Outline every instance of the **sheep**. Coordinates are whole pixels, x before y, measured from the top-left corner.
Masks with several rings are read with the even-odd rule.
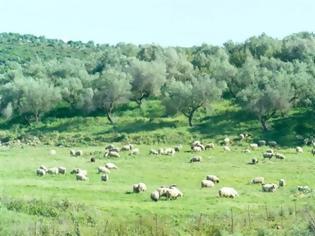
[[[112,144],[110,144],[104,148],[106,149],[104,150],[110,150],[116,147]]]
[[[280,153],[275,153],[275,157],[278,159],[285,159],[285,155]]]
[[[109,157],[107,156],[111,157],[115,157],[119,158],[120,156],[120,155],[118,152],[114,151],[108,151],[110,152],[106,152],[104,155],[105,157]]]
[[[218,177],[214,175],[208,175],[207,174],[206,179],[211,181],[215,183],[219,183],[219,181],[220,181]]]
[[[172,199],[177,199],[178,197],[182,197],[183,195],[183,193],[176,187],[171,186],[171,187],[168,188],[166,192],[166,197],[169,199],[174,200]]]
[[[118,169],[118,167],[113,163],[106,163],[105,166],[106,168],[111,170],[112,169]]]
[[[240,140],[244,140],[245,139],[245,135],[244,134],[240,134],[239,136]]]
[[[198,146],[194,146],[192,149],[193,152],[201,152],[202,150],[202,148]]]
[[[93,156],[90,160],[90,162],[94,163],[96,160]]]
[[[297,188],[299,192],[308,193],[312,192],[311,191],[311,188],[308,186],[298,186]]]
[[[167,193],[168,187],[160,186],[162,187],[160,187],[156,190],[159,194],[159,198],[163,197],[167,197]]]
[[[44,170],[46,173],[48,170],[48,168],[46,166],[42,165],[38,168]]]
[[[224,146],[223,149],[225,151],[231,151],[231,148],[228,146]]]
[[[303,153],[303,148],[298,146],[295,148],[295,149],[297,153]]]
[[[226,145],[230,144],[230,138],[226,137],[226,139],[225,137],[223,141],[224,143]]]
[[[205,150],[210,149],[214,149],[215,147],[214,143],[209,143],[205,145]]]
[[[56,150],[53,150],[53,149],[49,151],[49,154],[52,155],[56,155],[57,151],[56,153]]]
[[[266,141],[264,140],[259,140],[258,143],[259,146],[265,146],[266,145]]]
[[[279,187],[283,187],[287,184],[286,183],[284,179],[280,179],[279,182]]]
[[[105,174],[101,175],[101,181],[104,181],[105,182],[109,180],[109,175],[108,174]]]
[[[182,149],[182,145],[180,143],[178,146],[177,144],[174,148],[175,151],[178,152]]]
[[[157,150],[153,149],[151,149],[149,153],[149,155],[158,155],[159,153]]]
[[[164,148],[159,148],[158,150],[158,154],[163,155],[165,155],[165,151]]]
[[[202,143],[198,140],[194,141],[193,141],[191,145],[191,147],[202,145],[200,144]]]
[[[110,170],[103,166],[99,166],[98,169],[98,173],[102,173],[109,174],[110,172]]]
[[[87,171],[86,170],[78,169],[80,168],[76,168],[74,169],[69,173],[72,174],[78,174],[87,175]]]
[[[130,151],[134,148],[132,144],[126,144],[128,145],[124,145],[121,149],[121,151]]]
[[[269,152],[265,152],[264,154],[263,152],[263,158],[267,158],[271,159],[272,158],[274,154]]]
[[[251,182],[253,184],[264,184],[264,177],[256,177],[252,179]]]
[[[131,150],[129,154],[130,155],[138,155],[140,152],[141,151],[137,148],[135,148]]]
[[[49,168],[47,172],[49,174],[56,174],[54,175],[58,174],[58,168],[56,167],[52,167],[54,168]]]
[[[150,196],[153,201],[158,201],[160,197],[159,193],[156,189],[156,191],[152,192]]]
[[[75,156],[82,156],[83,155],[83,151],[81,150],[76,150],[75,152]]]
[[[73,149],[70,150],[70,155],[73,156],[75,156],[76,151]]]
[[[257,149],[258,148],[258,144],[254,143],[251,143],[250,146],[251,149]]]
[[[201,183],[201,188],[209,188],[214,187],[215,183],[210,180],[202,180]]]
[[[40,169],[40,168],[36,170],[36,174],[39,176],[44,176],[46,173],[46,171],[42,169]]]
[[[256,158],[252,158],[250,164],[254,164],[252,165],[257,164],[258,164],[259,160]]]
[[[202,157],[198,156],[195,156],[190,159],[190,163],[197,162],[201,162],[202,161]]]
[[[58,173],[61,174],[66,174],[66,168],[64,167],[58,167]]]
[[[277,146],[277,142],[275,141],[269,141],[268,144],[270,147],[276,147]]]
[[[191,148],[193,151],[195,147],[199,147],[201,151],[205,150],[205,146],[203,144],[202,145],[200,141],[194,141],[191,146]]]
[[[173,156],[176,152],[174,148],[167,148],[164,150],[166,155],[168,155]]]
[[[278,185],[277,184],[273,184],[273,183],[271,184],[262,184],[262,191],[265,192],[274,192],[278,189]]]
[[[219,191],[219,193],[218,191],[220,197],[230,198],[234,198],[239,195],[238,194],[238,193],[234,188],[230,187],[222,187]]]
[[[79,181],[84,181],[88,180],[88,177],[82,173],[78,173],[77,175],[76,173],[76,180]]]
[[[147,189],[146,185],[143,183],[137,183],[139,184],[134,184],[133,187],[133,191],[134,193],[138,193],[146,191]]]

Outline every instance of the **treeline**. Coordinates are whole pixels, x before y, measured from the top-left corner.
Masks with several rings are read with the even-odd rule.
[[[268,130],[268,119],[287,114],[293,107],[305,107],[314,108],[315,96],[315,34],[305,32],[291,35],[281,40],[275,39],[264,34],[257,37],[252,37],[242,43],[226,42],[223,47],[204,45],[187,48],[173,47],[164,48],[157,45],[137,45],[121,43],[114,45],[99,45],[91,41],[87,43],[46,39],[47,38],[7,33],[0,34],[0,109],[2,116],[6,118],[21,117],[28,122],[39,121],[44,114],[52,111],[62,104],[72,111],[86,114],[95,111],[102,111],[107,117],[110,123],[113,123],[112,115],[119,106],[134,100],[139,106],[147,99],[160,99],[168,115],[175,115],[181,113],[187,117],[189,125],[193,125],[193,116],[198,110],[207,109],[217,99],[228,99],[240,105],[244,111],[254,114],[264,130]]]

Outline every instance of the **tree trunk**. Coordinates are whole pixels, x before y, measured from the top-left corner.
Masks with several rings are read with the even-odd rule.
[[[192,127],[193,126],[192,121],[194,113],[195,112],[191,112],[188,117],[189,126]]]
[[[146,94],[148,93],[142,93],[140,97],[136,99],[136,103],[137,103],[140,108],[142,104],[142,100],[150,95]]]
[[[260,121],[262,128],[264,132],[268,131],[268,128],[266,119],[262,118],[261,117]]]
[[[109,112],[107,112],[107,117],[108,121],[112,124],[114,124],[113,119],[111,117],[111,113]]]

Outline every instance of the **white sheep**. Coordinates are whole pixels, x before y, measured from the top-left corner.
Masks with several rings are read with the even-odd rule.
[[[108,174],[105,174],[101,175],[101,181],[104,181],[105,182],[109,180],[109,175]]]
[[[156,189],[156,191],[152,192],[150,196],[153,201],[158,201],[160,197],[159,193]]]
[[[205,149],[207,150],[208,149],[214,149],[215,147],[214,143],[209,143],[205,145]]]
[[[56,174],[54,175],[58,174],[58,168],[56,167],[52,167],[54,168],[49,168],[47,172],[49,174]]]
[[[285,155],[280,153],[275,153],[275,157],[278,159],[285,159]]]
[[[106,152],[104,156],[106,157],[110,156],[108,157],[115,157],[119,158],[120,156],[120,154],[118,152],[114,151],[108,151],[110,152]]]
[[[36,174],[39,176],[44,176],[46,173],[46,171],[42,169],[40,169],[40,168],[36,170]]]
[[[234,198],[239,195],[238,194],[238,193],[234,188],[230,187],[222,187],[219,191],[219,196],[222,197],[230,198]]]
[[[128,145],[124,145],[121,149],[121,151],[131,151],[133,149],[133,145],[131,144],[126,144]]]
[[[38,168],[44,170],[46,173],[48,170],[48,168],[46,166],[42,165]]]
[[[230,144],[230,138],[226,137],[226,139],[225,137],[223,141],[224,143],[226,145]]]
[[[297,187],[298,191],[305,193],[310,193],[311,192],[311,188],[308,186],[299,186]]]
[[[143,183],[137,183],[139,184],[134,184],[133,187],[133,192],[138,193],[146,191],[147,189],[146,185]]]
[[[206,179],[211,181],[215,183],[219,183],[219,181],[220,181],[218,177],[214,175],[208,175],[207,174]]]
[[[135,148],[131,150],[129,154],[130,155],[138,155],[140,152],[141,151],[137,148]]]
[[[76,152],[74,149],[71,149],[70,151],[70,155],[73,156],[75,156]]]
[[[225,151],[231,151],[231,148],[228,146],[224,146],[223,149]]]
[[[76,150],[75,152],[75,156],[82,156],[83,155],[83,151],[81,150]]]
[[[201,183],[201,188],[210,188],[215,186],[214,182],[213,182],[210,180],[202,180]]]
[[[99,166],[98,169],[98,173],[102,173],[109,174],[110,172],[110,170],[104,166]]]
[[[258,144],[256,143],[251,143],[250,146],[251,150],[252,148],[253,150],[258,148]]]
[[[183,196],[182,192],[177,188],[176,187],[172,188],[168,188],[166,192],[166,197],[169,199],[173,200],[179,198],[177,197],[181,197]]]
[[[118,169],[118,167],[113,163],[107,163],[106,162],[105,167],[110,170],[113,169]]]
[[[61,166],[62,167],[58,167],[58,173],[61,174],[66,174],[66,168]]]
[[[202,150],[202,148],[198,146],[195,146],[192,148],[193,152],[201,152]]]
[[[56,150],[53,149],[49,151],[49,154],[52,155],[56,155],[57,151],[56,153]]]
[[[279,187],[284,187],[286,185],[286,181],[284,179],[280,179],[279,182]]]
[[[263,153],[263,158],[267,158],[271,159],[272,158],[274,154],[270,152],[267,152]]]
[[[175,155],[176,152],[174,148],[165,148],[164,152],[166,156],[167,155],[171,156]]]
[[[258,176],[260,177],[256,177],[251,180],[251,183],[254,184],[264,184],[264,177]]]
[[[78,173],[77,175],[76,173],[76,180],[79,181],[84,181],[88,180],[88,177],[82,173]]]
[[[153,149],[151,149],[149,153],[149,155],[158,155],[159,153],[157,150]]]
[[[262,187],[262,191],[265,192],[274,192],[278,189],[278,185],[276,184],[270,183],[272,184],[263,184]]]
[[[303,149],[304,148],[297,146],[295,150],[296,150],[297,153],[303,153]]]

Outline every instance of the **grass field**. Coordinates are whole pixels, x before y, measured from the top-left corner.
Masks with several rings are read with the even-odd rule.
[[[227,235],[231,234],[240,235],[312,235],[311,221],[315,199],[313,194],[298,194],[297,185],[308,185],[314,188],[314,172],[315,160],[310,153],[310,148],[306,146],[303,154],[296,154],[294,149],[280,149],[286,156],[286,160],[263,160],[262,153],[268,147],[262,147],[250,153],[242,152],[248,144],[241,143],[232,147],[232,152],[224,152],[222,147],[218,146],[213,150],[206,151],[199,154],[204,160],[200,163],[188,163],[192,156],[187,145],[173,157],[153,157],[148,155],[150,147],[167,147],[167,145],[137,145],[141,151],[137,157],[131,157],[125,152],[119,159],[105,159],[98,156],[96,163],[89,163],[90,152],[103,151],[105,147],[83,147],[84,157],[70,157],[68,148],[60,148],[45,146],[20,148],[16,147],[2,147],[0,153],[0,235]],[[65,166],[68,171],[76,167],[88,170],[89,182],[79,182],[70,174],[54,176],[48,175],[41,177],[35,176],[35,169],[42,164],[48,167]],[[152,202],[149,194],[159,186],[177,184],[185,196],[177,200]],[[254,176],[264,176],[267,182],[277,183],[280,178],[287,180],[287,186],[273,193],[262,193],[260,185],[248,184]],[[100,175],[96,172],[97,167],[107,162],[114,162],[120,168],[111,172],[109,181],[105,183],[100,181]],[[200,189],[200,182],[207,174],[214,174],[220,177],[221,182],[211,189]],[[218,197],[218,189],[224,186],[230,186],[236,189],[240,196],[235,199],[223,199]],[[136,194],[130,193],[133,183],[144,182],[148,188],[147,192]],[[261,160],[256,166],[246,164],[253,156]],[[57,155],[53,156],[49,155],[49,149],[56,149]]]

